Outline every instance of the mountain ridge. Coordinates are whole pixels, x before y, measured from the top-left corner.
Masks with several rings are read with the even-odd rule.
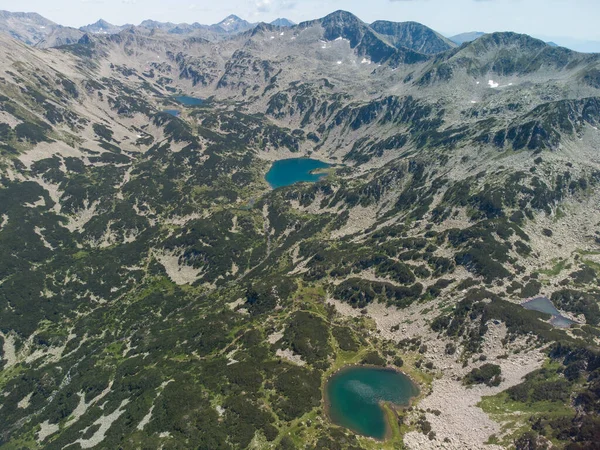
[[[376,21],[369,25],[376,31],[385,36],[390,38],[393,45],[399,45],[421,53],[430,54],[440,53],[455,47],[454,43],[440,34],[429,28],[416,22],[405,22],[401,23],[386,21]]]

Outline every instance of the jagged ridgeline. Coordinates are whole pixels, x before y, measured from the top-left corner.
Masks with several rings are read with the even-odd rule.
[[[600,268],[600,60],[598,55],[581,54],[509,32],[486,35],[459,47],[421,24],[379,21],[369,25],[342,11],[311,22],[252,25],[232,16],[218,25],[222,30],[154,23],[101,33],[111,25],[100,21],[75,43],[43,50],[0,35],[0,449],[122,448],[216,449],[545,448],[592,449],[600,440],[599,272]],[[411,408],[384,407],[388,430],[386,441],[376,441],[331,423],[322,393],[331,374],[352,363],[400,368],[420,386]],[[306,156],[331,164],[321,181],[271,189],[264,178],[274,160]],[[534,298],[559,310],[560,317],[521,307],[523,300]]]

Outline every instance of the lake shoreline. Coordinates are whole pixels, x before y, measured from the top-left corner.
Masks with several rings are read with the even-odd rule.
[[[558,328],[567,329],[574,325],[581,325],[571,314],[559,310],[549,298],[544,296],[539,296],[535,297],[531,297],[519,304],[525,309],[536,311],[545,314],[550,315],[550,319],[546,322]]]
[[[393,436],[393,431],[387,411],[384,406],[389,406],[397,419],[399,410],[403,410],[411,407],[415,401],[419,398],[422,392],[420,385],[408,374],[399,369],[394,366],[378,366],[370,364],[362,364],[356,363],[344,366],[330,374],[325,380],[323,386],[323,408],[325,415],[331,424],[348,430],[364,438],[372,439],[377,442],[388,442]],[[415,395],[410,396],[407,404],[397,404],[391,401],[379,401],[378,403],[384,418],[385,428],[385,434],[383,438],[378,438],[371,436],[364,435],[359,431],[348,426],[338,424],[333,419],[331,412],[331,404],[327,387],[332,378],[350,370],[359,368],[368,368],[391,372],[404,376],[411,384],[416,391]]]
[[[326,162],[316,159],[308,157],[294,157],[290,158],[286,158],[273,161],[264,178],[272,190],[293,185],[299,183],[315,183],[326,177],[332,169],[332,165]]]

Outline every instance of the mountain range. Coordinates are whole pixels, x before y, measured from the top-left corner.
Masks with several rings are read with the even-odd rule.
[[[467,33],[463,33],[450,37],[449,39],[456,44],[461,45],[467,42],[471,42],[477,39],[486,34],[487,33],[481,32],[465,32]]]
[[[553,46],[530,36],[508,32],[489,33],[460,45],[419,23],[365,22],[347,11],[299,23],[250,24],[234,16],[210,26],[148,22],[119,29],[103,21],[73,32],[34,15],[3,15],[0,42],[0,434],[1,448],[57,449],[72,448],[271,449],[594,449],[600,436],[600,56]],[[365,397],[379,411],[386,437],[376,441],[333,413],[327,385],[337,372],[356,366],[403,372],[415,386],[415,397],[404,406],[381,401],[371,387],[354,379],[343,395]],[[282,159],[311,158],[327,163],[317,182],[300,182],[273,189],[264,178]]]
[[[31,45],[46,48],[75,43],[87,33],[94,34],[116,34],[124,30],[136,27],[132,24],[114,25],[102,19],[94,23],[76,29],[59,25],[35,13],[27,13],[0,11],[0,32],[8,33],[13,37]],[[173,34],[203,34],[213,39],[219,36],[239,33],[254,28],[257,24],[248,22],[234,15],[230,15],[220,22],[212,25],[203,25],[198,23],[188,24],[184,23],[178,24],[148,20],[141,22],[137,27],[150,30],[156,29]],[[276,26],[287,27],[295,25],[293,21],[283,18],[279,18],[271,23]]]

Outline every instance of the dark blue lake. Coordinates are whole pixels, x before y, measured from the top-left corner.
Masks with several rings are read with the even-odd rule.
[[[180,103],[186,106],[198,106],[203,104],[204,103],[203,99],[187,96],[175,96],[174,99]]]
[[[294,184],[300,182],[316,182],[327,174],[322,173],[310,173],[316,170],[331,167],[326,163],[318,160],[307,158],[292,158],[276,161],[273,163],[271,168],[265,177],[266,180],[273,189]]]
[[[372,437],[381,440],[385,438],[389,428],[385,412],[381,404],[387,402],[400,406],[408,406],[412,398],[418,395],[419,389],[408,377],[401,373],[392,370],[370,367],[351,367],[338,372],[329,379],[325,387],[325,396],[326,406],[330,419],[336,424],[350,429],[362,435]]]
[[[576,323],[573,321],[561,315],[557,309],[549,299],[545,297],[539,297],[522,303],[522,305],[525,309],[532,310],[544,313],[552,316],[550,323],[555,326],[563,328],[567,328]]]

